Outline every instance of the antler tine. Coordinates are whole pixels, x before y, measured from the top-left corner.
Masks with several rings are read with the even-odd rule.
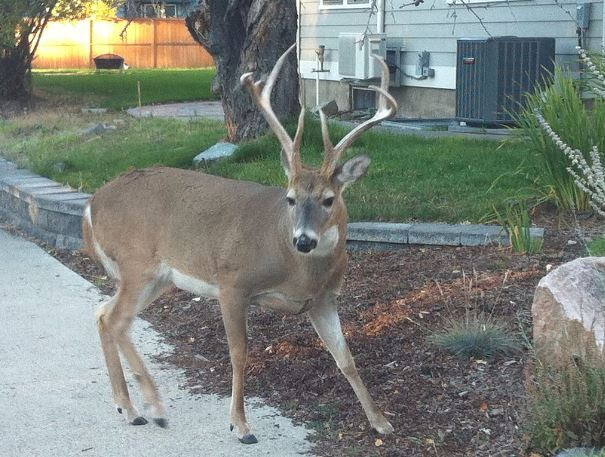
[[[298,156],[302,142],[302,137],[304,128],[305,110],[304,106],[302,106],[301,109],[298,120],[297,129],[294,139],[293,144],[296,155]]]
[[[275,64],[269,76],[265,82],[261,81],[254,81],[252,73],[243,74],[240,79],[241,84],[246,87],[269,125],[276,135],[282,146],[289,164],[291,170],[298,168],[300,162],[299,159],[298,149],[302,140],[302,132],[304,120],[304,109],[299,116],[298,128],[294,142],[290,137],[271,107],[271,93],[278,75],[288,55],[297,46],[293,43],[280,57]]]
[[[329,136],[325,115],[320,110],[320,114],[325,152],[325,158],[323,168],[324,173],[331,175],[345,150],[363,133],[373,126],[395,115],[398,108],[397,102],[388,91],[389,83],[390,79],[388,66],[380,56],[373,54],[371,55],[377,59],[382,68],[381,85],[378,87],[371,84],[368,88],[378,92],[380,96],[379,98],[378,109],[374,116],[356,127],[340,140],[336,146],[332,146]]]

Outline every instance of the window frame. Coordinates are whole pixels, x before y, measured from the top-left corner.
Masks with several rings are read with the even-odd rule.
[[[349,4],[348,1],[350,0],[342,0],[343,3],[340,5],[325,5],[324,0],[320,0],[319,9],[322,10],[346,9],[367,9],[371,8],[372,4],[372,0],[367,0],[367,4]],[[507,1],[503,0],[501,1]]]
[[[165,18],[170,19],[178,18],[178,8],[177,4],[173,3],[164,3],[164,6],[163,4]],[[166,8],[168,7],[174,7],[174,16],[167,16],[166,13]]]

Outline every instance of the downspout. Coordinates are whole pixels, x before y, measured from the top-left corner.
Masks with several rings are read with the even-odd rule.
[[[377,14],[377,34],[384,33],[385,29],[385,0],[376,0]]]

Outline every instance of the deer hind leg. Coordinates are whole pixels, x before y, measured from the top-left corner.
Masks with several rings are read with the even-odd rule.
[[[219,300],[228,343],[233,374],[232,381],[232,395],[230,409],[231,430],[235,430],[239,441],[245,444],[252,444],[257,443],[256,437],[252,434],[245,415],[244,400],[245,368],[247,356],[247,305],[242,304],[241,302],[230,297],[221,296]]]
[[[146,402],[151,404],[154,421],[162,427],[167,426],[164,417],[164,409],[155,385],[142,359],[135,349],[128,333],[133,320],[137,313],[144,308],[162,293],[166,286],[164,281],[155,276],[151,278],[139,279],[135,281],[122,279],[120,287],[115,297],[102,307],[97,314],[97,321],[99,332],[111,382],[114,399],[119,413],[125,408],[129,422],[135,425],[143,425],[147,423],[146,419],[140,415],[130,399],[128,389],[118,351],[118,347],[125,356],[136,379],[140,385]]]
[[[393,432],[393,428],[383,415],[374,402],[366,388],[357,371],[354,361],[342,332],[340,322],[335,303],[332,300],[319,304],[308,312],[312,324],[318,334],[335,360],[337,365],[349,382],[358,398],[367,417],[372,427],[381,434],[387,434]]]

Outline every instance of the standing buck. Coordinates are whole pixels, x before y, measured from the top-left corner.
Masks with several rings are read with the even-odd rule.
[[[382,433],[391,433],[393,428],[376,406],[359,376],[341,329],[336,304],[346,265],[347,210],[342,195],[344,189],[364,175],[370,163],[370,158],[362,154],[338,166],[342,154],[363,131],[395,114],[398,105],[388,92],[389,76],[386,64],[378,59],[383,70],[381,87],[369,86],[379,94],[379,108],[374,117],[355,128],[335,146],[330,142],[326,117],[320,112],[325,158],[320,170],[303,166],[300,156],[304,114],[302,109],[295,138],[291,139],[271,108],[270,98],[273,85],[292,46],[277,62],[266,83],[254,82],[251,73],[243,75],[242,80],[282,145],[282,160],[288,179],[287,189],[263,186],[255,183],[231,180],[191,171],[166,168],[154,168],[126,173],[103,187],[93,196],[85,211],[83,226],[86,247],[103,264],[108,274],[119,281],[118,291],[97,313],[98,328],[118,412],[125,410],[130,424],[139,425],[147,423],[130,401],[119,352],[126,358],[141,388],[145,401],[150,404],[153,420],[160,426],[166,426],[165,411],[154,383],[129,335],[129,329],[136,315],[172,285],[202,296],[218,299],[226,331],[233,373],[230,419],[240,441],[247,444],[257,442],[244,416],[244,377],[247,353],[247,311],[249,306],[258,305],[293,314],[306,312],[311,322],[355,392],[373,428]]]

